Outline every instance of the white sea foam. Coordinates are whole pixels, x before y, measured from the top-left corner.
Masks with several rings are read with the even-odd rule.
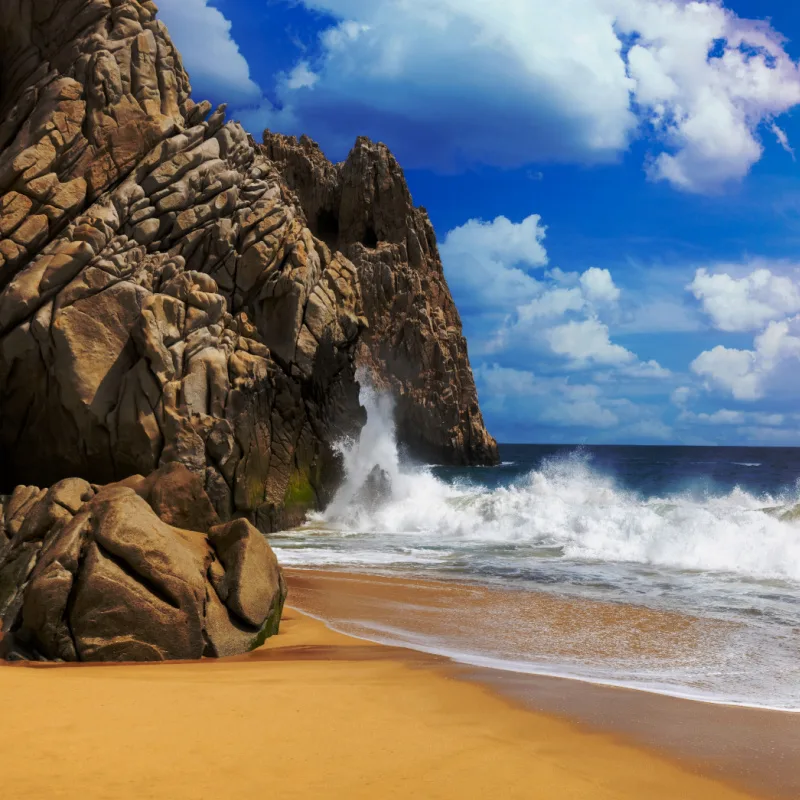
[[[515,671],[557,675],[707,700],[800,710],[800,645],[794,632],[800,628],[800,525],[779,519],[780,508],[798,505],[799,496],[758,496],[738,488],[724,495],[687,493],[648,498],[627,490],[594,466],[588,454],[579,451],[551,459],[512,484],[490,489],[484,484],[507,479],[508,472],[474,471],[471,481],[455,482],[438,477],[433,467],[405,463],[399,454],[392,423],[392,401],[366,389],[361,396],[369,417],[359,440],[340,444],[347,479],[331,505],[301,530],[275,536],[273,544],[283,564],[301,567],[335,566],[369,572],[391,571],[507,584],[522,581],[533,588],[609,601],[638,604],[727,623],[725,646],[700,647],[665,663],[638,657],[599,664],[588,658],[546,658],[545,632],[529,630],[527,617],[514,624],[516,650],[508,652],[508,639],[489,625],[474,640],[452,633],[435,640],[409,626],[395,631],[382,630],[377,620],[358,622],[356,634],[448,655],[461,661]],[[386,475],[376,491],[364,492],[365,483],[375,485],[376,466]],[[586,630],[574,630],[576,653]]]
[[[800,581],[800,527],[768,513],[765,509],[790,502],[790,498],[757,497],[739,488],[724,496],[695,497],[688,494],[646,499],[619,487],[613,479],[594,469],[588,456],[579,452],[547,462],[512,485],[490,490],[479,485],[453,484],[438,479],[428,467],[403,465],[398,454],[392,422],[392,405],[388,399],[366,390],[362,398],[368,410],[368,421],[359,441],[341,445],[347,480],[329,508],[315,520],[342,531],[410,535],[442,545],[525,545],[555,549],[567,559],[644,564],[681,570],[731,573],[739,576]],[[360,489],[376,465],[383,469],[391,482],[391,496],[376,505],[360,500]]]
[[[576,664],[555,664],[522,659],[516,660],[501,658],[491,654],[459,649],[449,646],[445,640],[437,640],[412,630],[383,624],[373,619],[343,620],[331,621],[305,611],[307,615],[325,623],[332,631],[388,646],[405,647],[422,652],[444,657],[463,664],[506,672],[575,681],[597,685],[638,691],[717,705],[736,706],[758,710],[800,714],[800,697],[791,694],[781,695],[777,701],[768,696],[748,693],[746,683],[737,685],[737,689],[744,690],[743,694],[730,691],[732,672],[718,672],[723,681],[719,687],[708,681],[705,673],[707,688],[699,688],[691,683],[691,675],[678,676],[640,669],[632,674],[623,669],[611,672]],[[689,678],[681,682],[680,677]]]

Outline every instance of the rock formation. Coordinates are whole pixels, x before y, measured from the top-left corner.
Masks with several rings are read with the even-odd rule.
[[[497,448],[483,426],[457,311],[445,283],[431,226],[424,211],[414,208],[401,170],[386,148],[361,139],[345,165],[332,166],[311,142],[267,135],[262,147],[210,103],[194,103],[180,57],[149,0],[0,0],[0,495],[0,620],[5,653],[71,660],[192,658],[241,652],[276,630],[286,589],[263,534],[298,523],[308,510],[325,504],[341,477],[335,444],[364,425],[356,373],[359,366],[396,397],[400,440],[422,458],[455,463],[493,463]]]
[[[340,250],[356,267],[361,283],[364,313],[369,325],[361,338],[357,353],[358,364],[367,370],[376,386],[390,391],[395,396],[398,437],[413,455],[424,460],[462,465],[498,463],[497,445],[485,429],[458,312],[447,286],[432,225],[424,209],[415,208],[401,168],[386,146],[360,137],[345,163],[332,165],[309,137],[296,138],[265,132],[263,150],[296,194],[312,232],[334,249]]]
[[[0,0],[0,111],[0,321],[0,450],[5,491],[19,482],[47,484],[75,476],[99,483],[154,471],[160,464],[179,461],[198,474],[222,519],[243,515],[267,531],[298,520],[308,507],[319,504],[336,481],[331,442],[363,424],[352,358],[361,328],[359,283],[353,265],[313,237],[276,171],[237,124],[224,124],[223,108],[208,117],[209,104],[194,105],[182,64],[152,3],[129,0]]]
[[[96,487],[79,478],[61,481],[48,490],[18,486],[0,511],[0,656],[69,661],[146,661],[232,655],[252,649],[277,630],[286,591],[277,562],[263,535],[244,519],[220,524],[198,477],[181,465],[171,465],[147,479],[139,476],[115,485]],[[201,533],[197,525],[211,525]]]

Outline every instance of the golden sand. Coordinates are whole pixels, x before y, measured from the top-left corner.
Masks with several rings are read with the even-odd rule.
[[[698,659],[712,670],[719,651],[738,627],[734,624],[622,604],[570,598],[539,591],[521,591],[423,579],[315,570],[288,570],[292,604],[350,635],[443,644],[453,651],[472,652],[482,636],[491,640],[491,652],[512,660],[520,649],[556,663],[573,658],[597,666],[617,664],[672,667]],[[800,714],[710,704],[572,680],[473,667],[448,662],[450,675],[482,684],[519,706],[570,720],[588,729],[604,732],[676,760],[695,773],[726,781],[754,794],[788,800],[800,800]]]
[[[39,798],[204,800],[283,798],[524,798],[528,800],[731,800],[753,796],[687,771],[678,764],[605,735],[591,733],[552,716],[519,709],[478,685],[454,679],[446,662],[404,650],[374,645],[331,632],[322,623],[288,610],[280,635],[255,654],[228,661],[137,666],[7,667],[0,669],[3,733],[0,761],[1,797],[19,800]]]

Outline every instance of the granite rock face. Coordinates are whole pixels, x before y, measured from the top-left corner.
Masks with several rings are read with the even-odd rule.
[[[358,365],[366,370],[376,387],[390,391],[395,397],[398,438],[416,457],[440,463],[479,465],[498,463],[497,445],[484,426],[459,315],[446,283],[433,228],[424,209],[414,207],[401,167],[385,146],[360,137],[345,163],[332,165],[313,141],[303,136],[300,140],[266,131],[262,151],[274,163],[297,196],[312,232],[355,265],[361,284],[364,315],[370,324],[361,337],[357,354]]]
[[[125,482],[98,488],[80,479],[65,479],[47,490],[20,485],[6,502],[1,516],[5,533],[0,541],[0,657],[73,661],[148,661],[234,655],[256,647],[277,630],[286,592],[279,566],[264,536],[244,519],[219,525],[198,476],[183,467],[172,465],[147,479],[137,476]],[[165,499],[157,488],[161,478],[179,495],[174,501]],[[218,523],[205,531],[185,529],[202,519]],[[198,507],[188,507],[183,500],[194,496]]]
[[[360,139],[346,164],[332,166],[312,142],[268,135],[259,146],[236,123],[225,123],[225,109],[192,101],[189,80],[154,4],[145,0],[0,0],[0,656],[68,660],[156,660],[240,654],[276,632],[286,591],[274,554],[262,534],[299,523],[309,509],[324,506],[340,479],[335,443],[364,426],[356,369],[395,395],[399,438],[416,456],[445,463],[483,464],[497,461],[496,446],[483,425],[458,314],[446,285],[431,226],[423,209],[414,209],[401,169],[386,148]],[[368,488],[377,501],[389,489],[379,470]]]
[[[152,2],[125,0],[0,0],[0,323],[0,492],[22,483],[49,485],[72,476],[99,483],[152,472],[165,463],[180,462],[198,475],[221,520],[243,515],[265,532],[297,521],[307,509],[324,501],[337,479],[331,443],[363,425],[353,357],[364,325],[358,277],[353,265],[313,236],[276,169],[237,124],[224,124],[224,110],[192,102],[187,75]]]

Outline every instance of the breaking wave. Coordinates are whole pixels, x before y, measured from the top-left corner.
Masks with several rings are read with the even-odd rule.
[[[797,501],[794,497],[755,496],[739,488],[725,495],[644,497],[625,489],[593,467],[590,456],[580,451],[548,461],[507,487],[489,488],[471,480],[448,482],[438,477],[430,466],[404,464],[399,456],[393,428],[391,400],[365,389],[362,400],[368,411],[368,422],[359,440],[341,444],[347,480],[329,508],[313,522],[348,534],[404,534],[445,545],[533,546],[570,560],[643,564],[689,571],[730,573],[743,577],[800,581],[800,526],[779,516]],[[381,491],[375,493],[376,474]]]

